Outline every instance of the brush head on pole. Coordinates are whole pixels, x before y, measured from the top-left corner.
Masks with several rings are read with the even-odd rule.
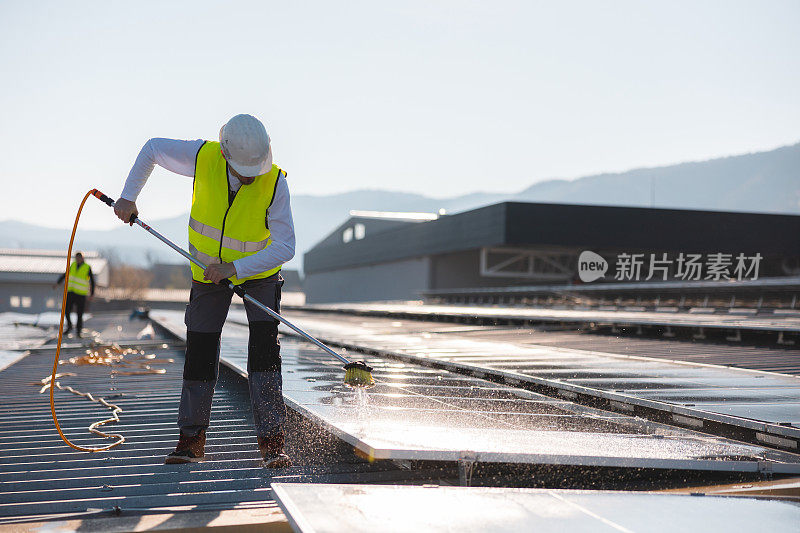
[[[365,361],[357,361],[345,365],[345,373],[344,384],[350,387],[357,388],[372,388],[375,384],[372,374],[372,368],[366,365]]]

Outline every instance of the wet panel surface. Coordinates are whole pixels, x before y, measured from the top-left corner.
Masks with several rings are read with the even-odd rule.
[[[800,458],[754,446],[738,444],[719,438],[645,422],[631,417],[583,407],[530,392],[440,370],[374,357],[366,357],[379,386],[362,395],[344,387],[342,365],[311,345],[284,338],[282,344],[284,396],[291,407],[317,420],[368,455],[377,458],[418,459],[453,461],[466,457],[476,461],[693,469],[700,470],[757,471],[758,461],[778,459],[777,469],[800,470]],[[248,328],[228,322],[223,333],[222,359],[245,374]],[[496,402],[515,398],[515,409],[504,408]]]
[[[577,330],[573,327],[565,329],[559,326],[460,325],[446,322],[419,320],[401,320],[386,318],[379,320],[412,333],[419,333],[429,338],[433,336],[456,336],[466,339],[510,342],[516,344],[529,344],[586,350],[612,354],[647,356],[652,358],[722,365],[800,375],[800,349],[796,346],[754,346],[735,343],[712,343],[694,339],[602,334],[595,332]],[[350,324],[369,323],[377,318],[337,313],[339,319]],[[293,315],[302,311],[294,309],[288,312]]]
[[[710,412],[800,428],[797,412],[793,410],[800,401],[800,377],[726,367],[673,362],[655,359],[504,341],[500,338],[493,340],[462,338],[456,334],[434,335],[422,330],[419,322],[310,313],[293,313],[290,318],[298,325],[323,339],[419,357],[512,373],[537,379],[619,393],[647,400],[655,400],[685,407],[696,407],[702,404]],[[232,320],[241,319],[233,314]],[[781,431],[793,431],[788,427]]]

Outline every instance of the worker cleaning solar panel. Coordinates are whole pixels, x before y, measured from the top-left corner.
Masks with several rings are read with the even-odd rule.
[[[143,147],[127,179],[121,196],[116,202],[96,189],[87,192],[78,209],[68,249],[68,264],[81,211],[90,194],[112,207],[119,218],[130,225],[137,224],[190,261],[193,281],[185,318],[187,328],[186,357],[178,416],[179,436],[176,448],[164,461],[168,464],[202,461],[219,361],[221,332],[234,293],[243,298],[249,323],[248,378],[259,449],[265,468],[289,467],[292,461],[284,451],[285,406],[283,401],[278,320],[346,365],[344,383],[360,390],[374,385],[371,370],[364,362],[352,362],[280,316],[281,266],[294,255],[294,235],[286,173],[273,163],[270,139],[263,124],[253,116],[242,114],[232,118],[220,130],[219,141],[152,139]],[[139,219],[135,201],[156,163],[171,171],[194,178],[192,201],[189,223],[189,252],[185,251]],[[52,398],[54,387],[50,387],[51,407],[54,422],[63,440],[76,449],[87,451],[99,451],[111,447],[85,448],[74,445],[61,433]],[[59,328],[58,344],[51,381],[55,382],[60,352],[66,299],[65,294]],[[69,263],[65,275],[65,291],[69,281]]]

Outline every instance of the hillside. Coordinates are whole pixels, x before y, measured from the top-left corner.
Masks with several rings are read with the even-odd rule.
[[[587,203],[609,205],[651,206],[651,186],[655,191],[655,207],[800,214],[800,143],[770,151],[729,157],[700,162],[692,162],[663,167],[639,169],[617,174],[601,174],[573,180],[552,180],[536,183],[515,196],[519,200],[565,203]]]

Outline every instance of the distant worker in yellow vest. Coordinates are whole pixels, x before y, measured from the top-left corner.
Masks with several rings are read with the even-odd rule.
[[[117,216],[126,223],[138,211],[135,202],[156,164],[175,173],[194,178],[192,202],[188,226],[190,253],[209,267],[204,270],[191,264],[193,282],[185,317],[187,340],[182,392],[178,415],[179,437],[176,449],[165,458],[168,464],[202,461],[214,390],[218,375],[221,331],[227,315],[233,292],[219,282],[226,278],[243,285],[247,292],[278,313],[282,282],[280,267],[294,256],[295,238],[286,173],[273,163],[270,139],[263,124],[251,115],[241,114],[230,119],[220,130],[219,141],[189,141],[159,138],[150,139],[143,147],[128,177],[115,209]],[[282,394],[281,364],[277,322],[264,312],[246,302],[245,307],[249,323],[248,378],[258,445],[265,468],[281,468],[292,464],[284,451],[285,407]]]
[[[66,312],[67,328],[64,333],[69,334],[72,329],[72,322],[70,316],[74,306],[77,316],[76,327],[77,325],[76,333],[77,337],[82,337],[83,321],[83,316],[86,306],[87,294],[90,298],[94,296],[95,288],[95,283],[91,268],[84,260],[83,254],[80,252],[75,253],[75,261],[71,263],[69,273],[66,302]],[[65,274],[62,274],[53,286],[54,288],[65,279]]]

